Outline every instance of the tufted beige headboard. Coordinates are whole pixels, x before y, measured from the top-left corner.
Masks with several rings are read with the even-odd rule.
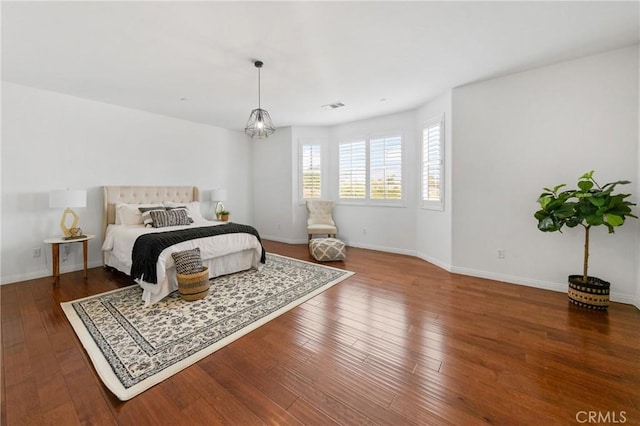
[[[104,210],[103,229],[103,237],[106,232],[107,224],[115,224],[115,202],[120,202],[133,204],[154,203],[162,203],[163,201],[184,202],[199,201],[199,191],[198,187],[192,186],[103,186],[103,206]]]

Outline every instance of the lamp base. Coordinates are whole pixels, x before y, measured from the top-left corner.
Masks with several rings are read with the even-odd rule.
[[[218,219],[219,221],[220,217],[220,212],[223,211],[224,211],[224,206],[222,202],[218,201],[214,210],[214,217]]]
[[[78,228],[79,217],[71,208],[66,208],[63,213],[60,224],[60,227],[65,237],[71,237],[72,235],[70,228]],[[66,227],[66,219],[69,214],[73,216],[73,222],[70,227]]]

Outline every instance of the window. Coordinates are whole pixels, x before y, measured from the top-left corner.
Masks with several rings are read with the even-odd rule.
[[[370,138],[341,143],[339,147],[339,199],[366,200],[377,202],[389,202],[394,205],[402,201],[402,137],[398,135]]]
[[[370,199],[375,200],[402,200],[402,147],[400,135],[395,137],[372,139],[370,141]]]
[[[321,198],[322,189],[321,180],[321,145],[317,144],[303,144],[301,148],[301,169],[302,181],[301,186],[303,199],[317,199]]]
[[[423,130],[423,150],[422,173],[422,193],[423,207],[434,209],[443,209],[443,153],[443,118],[440,118],[428,124]]]
[[[339,151],[339,198],[366,199],[366,140],[360,140],[352,142],[340,144]]]

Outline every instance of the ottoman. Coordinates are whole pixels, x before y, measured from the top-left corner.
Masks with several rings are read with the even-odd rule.
[[[344,242],[335,238],[316,238],[309,241],[309,249],[310,253],[317,261],[335,261],[344,260],[346,257],[346,251]]]

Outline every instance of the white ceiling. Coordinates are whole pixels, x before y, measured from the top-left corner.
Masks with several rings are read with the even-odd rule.
[[[451,87],[639,43],[639,2],[179,2],[2,2],[2,80],[232,129],[243,129],[251,109],[257,107],[257,72],[251,60],[262,59],[262,107],[268,110],[277,126],[304,125],[331,125],[416,108]],[[319,106],[340,101],[347,107],[326,111]]]

